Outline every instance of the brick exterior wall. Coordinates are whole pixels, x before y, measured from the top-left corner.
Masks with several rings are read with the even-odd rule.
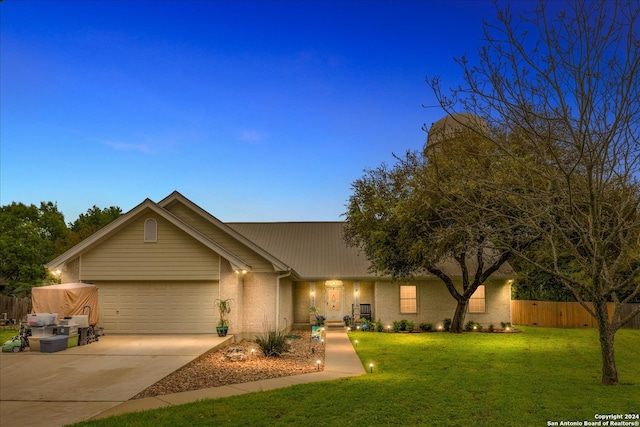
[[[79,257],[67,263],[66,267],[61,273],[61,283],[76,283],[80,282],[80,259]]]

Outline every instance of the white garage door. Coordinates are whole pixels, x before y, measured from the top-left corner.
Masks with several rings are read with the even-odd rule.
[[[218,296],[218,282],[151,283],[129,282],[102,282],[96,284],[99,289],[100,324],[107,333],[215,333],[214,301]]]

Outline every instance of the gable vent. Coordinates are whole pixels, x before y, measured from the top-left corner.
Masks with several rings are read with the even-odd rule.
[[[144,242],[157,242],[157,222],[154,218],[150,218],[145,221],[144,226]]]

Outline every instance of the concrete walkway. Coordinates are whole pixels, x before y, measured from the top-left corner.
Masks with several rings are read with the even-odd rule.
[[[259,391],[265,391],[299,384],[332,380],[343,377],[362,375],[366,372],[351,343],[344,329],[338,330],[327,330],[325,340],[325,363],[323,372],[311,373],[218,387],[178,393],[134,400],[130,400],[107,410],[94,417],[94,419],[107,417],[120,414],[153,409],[169,406],[178,405],[205,399],[212,399]]]

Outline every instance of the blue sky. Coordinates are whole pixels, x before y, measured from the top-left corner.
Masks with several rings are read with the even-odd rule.
[[[392,154],[423,147],[426,136],[422,129],[443,116],[439,108],[422,108],[436,103],[424,77],[440,75],[448,86],[461,83],[461,71],[452,58],[473,53],[482,43],[482,17],[493,19],[496,10],[490,1],[141,1],[63,1],[4,0],[0,6],[0,203],[54,201],[69,223],[92,206],[119,206],[126,212],[148,197],[157,202],[175,189],[223,221],[340,221],[354,180],[363,175],[363,169],[393,162]]]

